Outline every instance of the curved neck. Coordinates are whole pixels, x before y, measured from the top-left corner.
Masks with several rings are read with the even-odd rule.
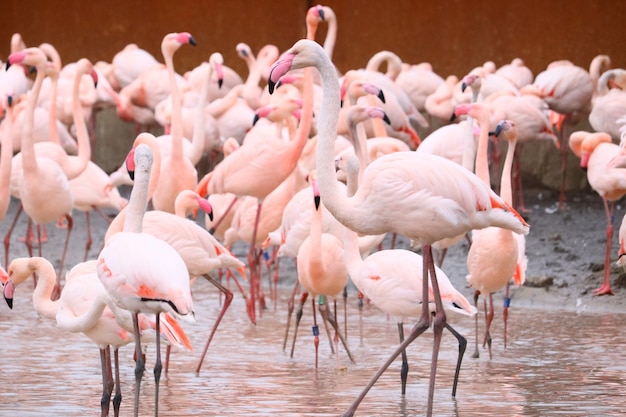
[[[40,316],[53,320],[56,320],[56,315],[60,304],[60,300],[52,301],[51,296],[56,280],[56,272],[53,267],[49,262],[44,262],[44,259],[31,258],[31,262],[36,262],[32,272],[38,273],[38,278],[37,283],[32,295],[34,308]]]
[[[24,111],[24,118],[21,143],[21,151],[23,164],[23,168],[25,175],[33,175],[37,173],[38,169],[34,147],[33,137],[34,115],[36,104],[38,99],[45,75],[45,67],[38,67],[36,77],[33,86],[27,99],[26,109]]]
[[[346,211],[350,211],[349,200],[340,188],[336,179],[334,160],[334,148],[340,108],[340,91],[337,73],[329,58],[320,54],[316,62],[316,66],[323,80],[322,85],[323,90],[321,107],[322,111],[318,115],[317,122],[318,140],[316,150],[316,164],[318,184],[322,200],[326,208],[342,223],[351,228],[350,217],[345,215]]]
[[[200,160],[204,151],[205,139],[205,109],[208,103],[208,97],[210,81],[213,73],[213,68],[212,64],[208,64],[205,77],[202,79],[200,98],[197,104],[196,111],[196,117],[195,117],[193,134],[191,142],[192,144],[192,148],[191,155],[187,155],[194,167]]]

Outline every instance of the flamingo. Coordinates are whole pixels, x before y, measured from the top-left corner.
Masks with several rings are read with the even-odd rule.
[[[490,311],[487,316],[487,302],[485,298],[485,310],[486,324],[485,341],[488,345],[490,358],[492,357],[491,346],[491,338],[489,330],[493,317],[493,293],[505,287],[516,272],[519,251],[518,242],[512,231],[497,227],[490,227],[472,232],[472,242],[467,258],[467,265],[469,273],[467,279],[471,287],[475,289],[474,302],[477,307],[479,295],[489,296]],[[476,174],[484,181],[486,185],[490,185],[487,150],[488,144],[488,137],[482,129],[478,144],[476,160]],[[470,113],[481,126],[489,123],[489,115],[480,104],[458,106],[457,113]],[[502,175],[504,179],[508,175],[510,185],[510,169],[515,148],[510,146],[507,152],[507,165]],[[510,122],[506,124],[499,124],[495,132],[499,134],[502,129],[511,129]],[[476,339],[474,358],[479,357],[478,344]],[[476,333],[478,334],[478,317],[475,318]],[[511,194],[510,190],[506,190],[507,195]]]
[[[201,275],[225,295],[225,301],[209,335],[202,355],[197,368],[199,372],[210,343],[219,325],[233,298],[233,293],[208,274],[212,271],[221,268],[234,268],[245,278],[244,264],[230,253],[228,249],[217,241],[213,236],[200,226],[184,217],[191,197],[199,200],[195,203],[207,213],[207,217],[212,218],[212,206],[190,190],[184,190],[177,198],[175,204],[176,214],[157,210],[152,210],[144,213],[142,227],[144,232],[152,235],[166,242],[177,251],[182,258],[192,281]],[[158,161],[159,148],[153,135],[146,133],[141,133],[136,140],[136,145],[126,159],[130,162],[136,149],[143,144],[155,150],[153,160]],[[122,230],[127,214],[125,207],[113,220],[109,226],[104,239],[105,244],[117,233]],[[152,193],[154,189],[154,184],[158,182],[159,171],[152,171],[148,193],[148,198]],[[248,314],[253,323],[255,318],[250,312],[250,299],[244,295],[247,301]],[[169,362],[166,360],[166,371]],[[169,348],[167,356],[169,359]]]
[[[155,209],[166,211],[173,213],[175,199],[179,192],[185,189],[194,189],[197,182],[197,172],[191,161],[185,157],[183,150],[183,132],[180,95],[176,79],[176,74],[174,70],[173,57],[174,53],[184,44],[197,45],[192,35],[186,32],[180,33],[171,33],[164,36],[161,47],[168,75],[172,104],[171,141],[171,154],[162,156],[161,165],[154,169],[159,169],[165,173],[175,173],[175,175],[162,175],[152,197],[152,201]]]
[[[332,234],[322,232],[322,213],[320,207],[320,197],[315,176],[315,170],[309,174],[309,181],[313,190],[314,208],[311,218],[309,236],[303,241],[299,249],[297,258],[297,268],[298,280],[302,286],[311,297],[314,324],[313,329],[315,352],[315,367],[318,367],[319,330],[317,325],[316,308],[316,298],[319,297],[318,307],[323,319],[331,324],[335,331],[334,340],[338,366],[339,360],[338,343],[340,338],[351,361],[354,362],[352,355],[343,336],[340,331],[336,319],[336,298],[344,289],[348,281],[348,273],[343,256],[343,246],[341,240]],[[335,307],[335,316],[333,319],[328,313],[328,302],[324,302],[324,298],[333,298]],[[293,341],[295,342],[300,315],[299,314]]]
[[[102,416],[108,415],[112,392],[114,385],[116,390],[113,400],[115,417],[119,415],[119,410],[122,398],[119,376],[118,350],[132,341],[132,320],[129,312],[118,308],[112,303],[106,291],[96,276],[96,260],[78,264],[68,271],[64,288],[59,299],[53,302],[50,298],[55,282],[55,270],[47,259],[39,257],[13,259],[6,274],[3,296],[12,309],[15,289],[35,272],[40,276],[32,296],[35,310],[41,316],[55,321],[58,327],[73,333],[83,333],[98,345],[100,351],[103,383],[103,391],[101,401]],[[183,330],[171,316],[165,314],[161,319],[161,334],[168,339],[168,346],[173,345],[179,348],[192,349],[189,341]],[[140,331],[145,338],[153,339],[154,319],[140,315]],[[112,375],[110,346],[114,347],[115,371],[115,383]]]
[[[421,305],[425,301],[422,292],[422,276],[415,277],[415,271],[423,271],[423,258],[415,252],[402,249],[389,249],[376,252],[368,256],[364,259],[358,249],[358,235],[349,229],[344,227],[343,244],[344,256],[349,275],[359,291],[381,310],[396,318],[399,333],[400,343],[404,342],[404,329],[403,324],[406,317],[419,317],[421,310]],[[471,316],[476,314],[476,308],[471,305],[463,295],[454,288],[445,273],[436,266],[436,271],[444,304],[447,309],[463,314]],[[459,341],[459,355],[453,388],[453,397],[455,394],[461,362],[467,341],[462,336],[446,323],[445,325]],[[406,383],[408,372],[408,365],[406,351],[402,351],[401,390],[403,396],[406,392]],[[358,169],[349,155],[342,163],[342,169]],[[432,308],[433,298],[432,288],[429,284],[428,300]]]
[[[535,94],[544,99],[550,108],[560,115],[557,124],[560,142],[562,181],[559,202],[559,208],[565,208],[565,196],[567,157],[568,148],[566,143],[569,136],[567,131],[569,126],[574,124],[583,115],[589,114],[591,107],[591,101],[593,93],[593,82],[590,75],[586,70],[571,63],[557,61],[536,76],[533,84],[522,87],[521,92],[528,91]]]
[[[257,198],[257,206],[256,217],[250,242],[256,242],[258,226],[263,202],[267,196],[283,182],[296,168],[301,153],[307,141],[311,123],[313,102],[312,89],[312,72],[305,71],[305,76],[302,115],[296,138],[286,143],[282,138],[272,138],[266,137],[256,138],[248,135],[242,146],[221,162],[200,181],[196,190],[201,196],[216,193],[232,193],[238,197],[245,196],[251,196]],[[257,262],[256,247],[251,243],[248,255],[248,263],[251,272],[250,283],[252,301],[256,301],[256,293],[255,289],[258,285]]]
[[[36,66],[37,74],[32,92],[28,99],[22,141],[22,167],[23,174],[19,180],[18,190],[23,208],[30,220],[37,225],[39,246],[39,250],[41,255],[41,238],[40,225],[54,221],[63,216],[68,220],[68,227],[65,242],[60,261],[59,271],[54,297],[58,296],[60,288],[60,277],[63,266],[72,224],[71,210],[73,205],[73,201],[67,175],[56,161],[49,158],[37,157],[32,139],[32,129],[35,104],[45,75],[46,58],[43,52],[38,48],[28,48],[9,56],[9,64],[20,63]],[[30,254],[32,255],[32,241],[28,238],[26,242]],[[30,230],[31,222],[26,236],[31,236]],[[86,162],[81,160],[84,169]]]
[[[123,230],[111,237],[99,255],[97,263],[97,275],[115,303],[120,307],[132,312],[136,355],[134,416],[138,417],[140,386],[145,366],[141,348],[141,338],[139,328],[139,312],[156,314],[156,333],[160,333],[160,313],[169,313],[186,320],[193,321],[193,305],[187,268],[181,256],[166,242],[142,231],[143,217],[146,209],[151,168],[153,160],[150,147],[142,143],[134,152],[135,174],[135,183],[127,206]],[[156,360],[154,369],[155,383],[155,415],[158,415],[159,384],[162,368],[160,346],[160,339],[156,338]]]
[[[597,83],[597,94],[594,98],[591,111],[588,116],[591,127],[596,131],[609,133],[615,139],[620,139],[620,124],[617,120],[626,115],[626,93],[622,89],[626,84],[626,70],[622,69],[613,69],[605,72],[601,75]],[[611,85],[617,87],[612,89]]]
[[[587,170],[587,179],[591,187],[599,194],[603,201],[607,224],[603,284],[592,293],[596,295],[613,295],[610,280],[610,260],[611,242],[613,234],[613,216],[615,202],[626,194],[626,169],[619,166],[615,167],[608,166],[610,161],[619,154],[619,146],[613,143],[609,134],[604,132],[594,132],[577,131],[570,134],[569,145],[574,154],[581,158],[580,167]]]
[[[435,333],[427,414],[432,415],[433,396],[437,357],[445,316],[433,264],[431,244],[446,237],[453,237],[471,230],[491,226],[500,226],[521,233],[528,233],[528,225],[520,216],[477,177],[462,167],[443,158],[411,152],[398,152],[383,156],[370,164],[364,173],[362,183],[353,197],[347,197],[336,184],[333,150],[340,104],[338,79],[331,61],[319,45],[309,40],[300,40],[275,63],[270,76],[269,91],[273,91],[274,85],[282,75],[290,70],[313,66],[317,68],[323,81],[323,110],[318,114],[317,173],[321,196],[330,212],[343,224],[360,234],[379,234],[391,231],[403,234],[422,245],[425,260],[423,277],[431,276],[436,309],[433,325]],[[387,367],[412,341],[429,327],[431,318],[428,306],[424,303],[420,320],[407,339],[402,343],[383,367]],[[360,402],[359,397],[344,415],[352,416]],[[424,278],[423,294],[428,292],[428,280]],[[389,216],[392,209],[395,215]]]

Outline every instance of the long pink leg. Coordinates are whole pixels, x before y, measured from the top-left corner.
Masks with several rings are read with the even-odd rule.
[[[303,306],[307,299],[309,294],[308,292],[305,292],[301,295],[299,308],[296,314],[296,320],[294,330],[294,337],[292,342],[292,346],[291,350],[290,357],[293,358],[295,348],[295,344],[299,327],[300,321],[302,317],[303,313]]]
[[[10,239],[13,231],[16,225],[20,215],[22,213],[23,209],[21,202],[20,202],[14,218],[4,238],[5,258],[5,264],[4,262],[5,267],[8,266],[9,260],[9,255]]]
[[[225,297],[223,305],[221,310],[216,320],[203,350],[200,360],[196,369],[196,374],[199,374],[202,364],[209,347],[211,341],[226,311],[229,307],[232,301],[233,297],[232,292],[218,282],[207,274],[202,275],[219,290]]]
[[[113,388],[114,383],[112,378],[111,367],[110,346],[105,347],[107,348],[100,349],[100,354],[102,374],[102,380],[103,388],[101,400],[101,417],[107,417],[109,414],[111,395]]]
[[[345,413],[344,412],[343,417],[351,417],[355,415],[356,410],[369,391],[384,372],[406,348],[412,342],[425,331],[430,327],[430,316],[428,302],[422,302],[422,312],[418,322],[411,331],[407,338],[402,342],[385,363],[381,367]],[[422,293],[429,294],[428,277],[429,269],[426,257],[427,250],[424,251],[423,272]],[[432,249],[430,249],[431,257],[432,259]]]
[[[286,346],[290,327],[290,323],[294,308],[295,301],[295,297],[298,291],[299,287],[299,281],[295,279],[295,284],[291,294],[288,300],[288,316],[285,333],[283,345],[283,353],[286,349]]]
[[[66,217],[67,221],[67,232],[64,246],[62,254],[60,260],[59,270],[57,274],[56,282],[54,290],[53,289],[52,299],[55,300],[60,296],[61,288],[61,278],[65,261],[65,259],[69,242],[70,235],[73,228],[73,219],[71,215],[67,213]]]
[[[608,202],[606,197],[602,196],[607,221],[605,258],[604,267],[603,283],[601,287],[593,291],[593,295],[613,295],[613,293],[610,282],[610,270],[611,242],[613,234],[613,224],[614,202]]]

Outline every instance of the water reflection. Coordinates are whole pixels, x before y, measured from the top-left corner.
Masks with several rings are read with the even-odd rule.
[[[218,310],[218,295],[208,284],[198,282],[194,287],[197,324],[185,326],[197,351],[193,353],[173,352],[169,374],[161,380],[161,416],[337,416],[344,411],[397,344],[396,324],[371,306],[364,310],[363,344],[359,339],[358,314],[355,297],[350,301],[348,339],[357,364],[351,364],[340,346],[341,369],[321,331],[319,370],[315,370],[310,307],[305,310],[293,360],[282,349],[288,289],[281,290],[278,310],[268,309],[254,328],[247,320],[243,299],[236,298],[213,342],[200,376],[194,374],[201,347]],[[623,357],[625,314],[581,314],[512,308],[510,315],[509,347],[504,350],[501,343],[502,323],[494,321],[493,360],[484,350],[478,360],[466,355],[456,400],[450,394],[457,351],[456,340],[444,332],[435,399],[435,414],[439,416],[618,416],[626,409],[626,397],[622,392],[626,368]],[[21,287],[12,312],[4,305],[0,305],[0,334],[3,340],[0,365],[0,414],[26,416],[75,416],[98,415],[101,385],[98,350],[85,336],[60,332],[48,321],[37,317],[33,310],[29,291]],[[432,337],[426,333],[408,351],[410,368],[406,399],[400,396],[399,363],[394,364],[371,391],[358,410],[358,416],[422,416],[425,408]],[[120,351],[123,390],[122,415],[131,415],[134,377],[133,348],[131,344]],[[141,415],[154,415],[152,371],[154,352],[148,351],[147,371],[142,388]],[[473,320],[452,315],[450,322],[469,338],[469,352],[473,350]]]

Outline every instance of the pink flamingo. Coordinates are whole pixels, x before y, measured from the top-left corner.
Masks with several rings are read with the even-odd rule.
[[[348,281],[348,273],[343,256],[343,246],[341,240],[332,234],[322,232],[322,212],[320,208],[320,197],[315,176],[315,170],[309,174],[309,181],[313,190],[314,206],[310,224],[310,234],[302,243],[299,249],[297,259],[297,266],[298,280],[302,286],[311,297],[314,324],[313,329],[315,352],[315,367],[318,367],[319,330],[317,325],[316,306],[316,298],[320,297],[318,307],[324,321],[328,321],[333,327],[335,331],[334,340],[338,366],[339,360],[338,343],[340,338],[351,361],[354,362],[352,355],[343,336],[340,331],[336,319],[336,298],[344,289]],[[328,302],[323,298],[332,298],[334,302],[334,317],[331,317],[328,311]],[[293,340],[295,344],[300,315],[298,315]],[[291,354],[293,358],[293,345]]]
[[[601,75],[597,83],[597,95],[594,97],[591,111],[589,115],[589,122],[592,128],[596,131],[609,133],[614,139],[620,139],[620,124],[618,121],[621,117],[626,115],[626,93],[622,88],[626,87],[626,70],[622,69],[613,69],[605,72]]]
[[[10,187],[12,160],[13,154],[11,144],[11,138],[8,132],[10,131],[12,122],[12,111],[13,97],[11,94],[7,94],[2,100],[5,111],[1,143],[0,156],[0,223],[2,222],[8,210],[11,198]]]
[[[115,303],[120,307],[133,312],[133,321],[136,355],[134,416],[138,417],[140,386],[145,366],[142,352],[139,325],[139,313],[156,314],[156,333],[160,334],[160,313],[169,313],[187,320],[193,321],[193,303],[191,295],[188,271],[181,256],[166,242],[142,231],[142,223],[146,208],[152,161],[152,153],[149,146],[141,144],[135,151],[135,182],[126,211],[123,231],[115,233],[105,245],[98,258],[97,265],[97,275]],[[160,339],[156,337],[156,359],[154,371],[155,381],[155,415],[158,415],[159,384],[162,368],[160,346]]]
[[[588,72],[584,69],[567,62],[558,61],[536,76],[533,84],[523,87],[522,91],[532,92],[543,98],[551,109],[560,115],[557,124],[560,137],[560,143],[562,179],[561,190],[559,200],[559,208],[565,208],[565,198],[567,155],[568,151],[567,142],[569,136],[567,130],[569,126],[575,124],[582,115],[587,116],[591,109],[591,100],[593,93],[593,82]]]
[[[34,308],[40,316],[55,321],[58,327],[73,333],[83,333],[99,346],[102,367],[103,391],[101,400],[102,416],[108,415],[112,391],[115,385],[116,392],[113,401],[115,416],[119,415],[119,409],[122,398],[119,376],[119,348],[133,341],[132,333],[132,320],[129,312],[115,306],[97,277],[95,260],[78,264],[68,271],[65,285],[59,299],[53,302],[50,297],[55,284],[55,271],[49,261],[42,257],[15,258],[9,266],[3,294],[8,304],[12,308],[15,289],[35,272],[40,276],[32,296]],[[183,330],[171,316],[165,314],[161,319],[161,334],[168,339],[168,343],[191,350],[191,346]],[[151,340],[156,337],[152,332],[155,326],[155,321],[141,314],[140,319],[140,330],[143,336]],[[113,379],[111,365],[111,345],[114,349],[115,369],[115,383]]]
[[[210,343],[225,313],[229,307],[233,297],[232,292],[209,275],[211,271],[221,268],[234,268],[245,278],[244,264],[235,257],[209,233],[199,225],[185,218],[187,203],[191,190],[187,190],[180,193],[175,206],[177,214],[156,210],[152,210],[144,213],[142,227],[144,232],[152,235],[164,241],[174,248],[182,258],[188,271],[189,279],[194,280],[201,275],[225,295],[225,301],[209,335],[202,355],[197,368],[199,372]],[[155,137],[147,133],[141,133],[134,142],[137,144],[129,154],[128,160],[129,164],[137,148],[142,145],[147,146],[154,150],[154,160],[158,161],[159,149]],[[104,239],[106,245],[112,237],[122,230],[127,217],[127,208],[124,208],[110,224]],[[151,176],[147,194],[149,199],[160,176],[156,169]],[[209,203],[197,204],[207,212],[208,217],[212,217],[212,209]],[[251,308],[250,299],[246,297],[249,316],[254,323],[254,317],[250,312]],[[166,359],[166,372],[169,363]],[[166,356],[169,358],[169,348]]]
[[[477,307],[479,294],[489,295],[490,310],[487,316],[487,301],[485,298],[485,310],[486,324],[485,341],[482,345],[488,344],[490,358],[492,357],[491,348],[491,337],[489,331],[494,312],[492,294],[506,286],[516,272],[518,257],[518,242],[512,231],[498,227],[490,227],[479,230],[472,231],[472,242],[467,258],[467,265],[469,273],[467,279],[471,287],[475,289],[474,302]],[[483,106],[479,104],[457,106],[457,113],[471,114],[481,126],[481,133],[479,139],[476,160],[476,173],[489,187],[491,183],[488,164],[488,134],[482,126],[489,125],[489,114]],[[506,168],[503,172],[503,178],[508,175],[510,185],[510,168],[515,147],[510,146],[507,152],[508,159]],[[495,131],[498,135],[503,128],[511,129],[510,124],[499,124]],[[477,339],[473,358],[479,356]],[[475,318],[476,333],[478,334],[478,317]],[[506,190],[507,195],[511,194],[510,190]]]
[[[163,38],[161,48],[168,74],[172,104],[171,143],[171,155],[162,155],[161,165],[154,168],[169,173],[177,173],[173,175],[161,175],[157,186],[152,197],[152,201],[155,209],[173,213],[175,199],[179,192],[185,189],[194,189],[197,182],[197,172],[191,161],[186,158],[183,151],[183,130],[181,109],[180,92],[177,84],[173,61],[173,54],[184,44],[196,45],[193,37],[187,32],[180,33],[170,33]]]
[[[422,290],[423,278],[419,273],[423,268],[423,258],[415,252],[402,249],[391,249],[375,252],[364,259],[359,251],[358,234],[344,227],[343,246],[344,256],[350,277],[358,289],[376,306],[397,320],[400,343],[404,342],[404,320],[408,317],[419,317],[422,308],[420,304],[425,302]],[[447,309],[466,315],[476,315],[476,310],[461,293],[454,288],[445,273],[435,266],[443,303]],[[443,325],[450,330],[459,342],[459,355],[452,394],[455,395],[459,371],[466,344],[466,339],[447,324]],[[406,351],[402,351],[401,379],[402,395],[406,393],[406,382],[409,368],[407,360]],[[429,284],[428,300],[432,310],[434,298],[431,285]],[[350,164],[348,158],[343,166],[347,168]],[[414,276],[417,270],[418,276]]]
[[[37,74],[31,95],[29,95],[22,139],[22,170],[23,174],[19,182],[18,189],[23,208],[30,220],[37,225],[40,254],[42,245],[40,225],[54,221],[63,216],[68,220],[68,228],[64,247],[61,256],[56,288],[53,296],[58,296],[60,289],[60,277],[63,266],[72,223],[71,213],[73,201],[67,175],[55,160],[36,156],[32,135],[34,108],[45,75],[46,57],[39,48],[29,48],[9,56],[9,64],[22,63],[35,66],[37,70]],[[32,242],[28,238],[26,242],[30,254],[32,255]],[[29,229],[26,236],[31,236],[31,229],[32,225],[29,221]],[[85,160],[82,170],[87,165]]]
[[[383,156],[370,164],[364,173],[362,183],[353,197],[348,198],[336,184],[333,149],[340,105],[338,79],[332,63],[319,45],[309,40],[300,40],[274,64],[270,79],[270,93],[280,77],[290,70],[313,66],[320,72],[323,82],[323,106],[318,118],[317,169],[321,196],[330,212],[342,223],[356,232],[364,234],[379,234],[391,231],[403,234],[422,246],[425,260],[423,276],[431,276],[436,309],[433,325],[435,333],[427,414],[432,415],[433,396],[437,357],[445,316],[433,264],[431,244],[446,237],[453,237],[473,229],[495,226],[504,227],[522,233],[528,233],[528,225],[517,213],[478,178],[474,174],[454,163],[439,157],[411,152],[398,152]],[[430,327],[431,316],[427,304],[424,302],[421,318],[409,337],[399,347],[383,367],[387,367],[413,340]],[[359,397],[345,415],[353,415],[360,402]],[[428,293],[427,279],[423,292]],[[389,215],[392,207],[394,215]]]
[[[612,143],[610,134],[602,132],[593,133],[581,131],[571,133],[569,140],[569,145],[575,155],[581,158],[580,166],[587,171],[587,178],[590,185],[602,198],[607,221],[606,242],[603,283],[600,287],[593,291],[593,295],[613,295],[610,280],[610,260],[611,242],[613,234],[613,216],[615,202],[626,194],[626,168],[608,166],[611,160],[619,154],[619,146]]]
[[[267,137],[255,138],[248,136],[239,149],[221,162],[199,182],[197,192],[202,196],[215,193],[232,193],[237,196],[251,196],[256,198],[258,202],[254,226],[250,242],[256,242],[258,226],[264,199],[289,176],[293,173],[298,163],[301,152],[307,142],[311,124],[313,100],[312,93],[312,72],[305,71],[305,76],[302,115],[296,138],[292,141],[286,142],[280,138],[271,138]],[[257,271],[258,257],[255,246],[251,243],[248,255],[248,263],[251,272],[250,283],[252,301],[256,301],[256,291],[260,278]]]

